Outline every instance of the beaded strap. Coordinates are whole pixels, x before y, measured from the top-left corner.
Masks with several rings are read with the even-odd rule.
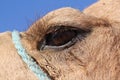
[[[51,80],[47,75],[47,74],[43,72],[43,70],[38,66],[40,65],[37,65],[36,61],[29,55],[28,55],[26,51],[22,45],[20,39],[20,35],[18,31],[13,31],[12,34],[12,39],[16,49],[17,49],[18,54],[21,56],[22,60],[26,63],[29,68],[29,70],[30,68],[32,72],[33,71],[36,76],[37,76],[39,80]]]

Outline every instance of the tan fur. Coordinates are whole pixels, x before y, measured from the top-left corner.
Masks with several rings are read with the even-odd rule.
[[[118,0],[101,0],[84,10],[84,12],[79,12],[81,11],[71,8],[63,8],[53,11],[49,13],[41,19],[37,21],[25,32],[21,32],[21,39],[22,43],[30,55],[35,58],[35,59],[42,68],[52,79],[53,80],[120,80],[120,18],[119,13],[120,15],[119,9],[120,1]],[[15,49],[11,39],[11,34],[10,32],[0,33],[0,80],[37,80],[37,77],[30,71],[17,53],[16,49]],[[45,34],[47,29],[51,26],[55,26],[56,25],[60,25],[73,26],[79,28],[86,29],[90,29],[92,30],[91,34],[81,41],[79,41],[74,45],[67,49],[59,51],[50,50],[46,49],[47,50],[40,51],[36,49],[37,44],[38,40],[39,42]]]

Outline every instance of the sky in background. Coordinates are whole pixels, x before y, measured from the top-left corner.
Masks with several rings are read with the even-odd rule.
[[[49,12],[56,9],[63,7],[71,7],[76,8],[82,11],[85,7],[86,8],[93,3],[94,3],[98,0],[0,0],[0,32],[8,31],[12,31],[16,29],[16,30],[20,31],[24,31],[29,28],[29,26],[39,18],[43,16]]]

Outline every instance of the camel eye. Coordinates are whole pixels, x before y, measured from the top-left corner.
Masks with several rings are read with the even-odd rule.
[[[57,32],[52,32],[48,34],[47,33],[45,39],[46,37],[46,45],[53,46],[60,46],[65,44],[70,41],[77,36],[77,31],[73,30],[61,30],[63,29],[56,31]]]
[[[55,27],[49,28],[48,30],[41,41],[39,42],[38,43],[38,49],[42,50],[46,48],[59,49],[64,49],[70,47],[72,45],[78,40],[80,34],[81,35],[82,35],[81,38],[82,39],[84,35],[83,34],[84,33],[86,33],[86,31],[78,28],[72,27],[68,26],[70,27],[66,26],[68,27],[62,26],[57,26]]]

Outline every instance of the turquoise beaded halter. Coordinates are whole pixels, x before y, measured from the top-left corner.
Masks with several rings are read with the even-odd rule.
[[[18,31],[13,31],[12,34],[12,40],[14,44],[16,49],[17,49],[18,54],[20,55],[22,59],[27,65],[30,70],[34,72],[33,73],[37,76],[39,80],[51,80],[47,75],[47,74],[43,72],[44,71],[40,68],[39,64],[38,66],[36,62],[30,55],[28,55],[25,49],[22,45],[20,39],[20,35]]]

